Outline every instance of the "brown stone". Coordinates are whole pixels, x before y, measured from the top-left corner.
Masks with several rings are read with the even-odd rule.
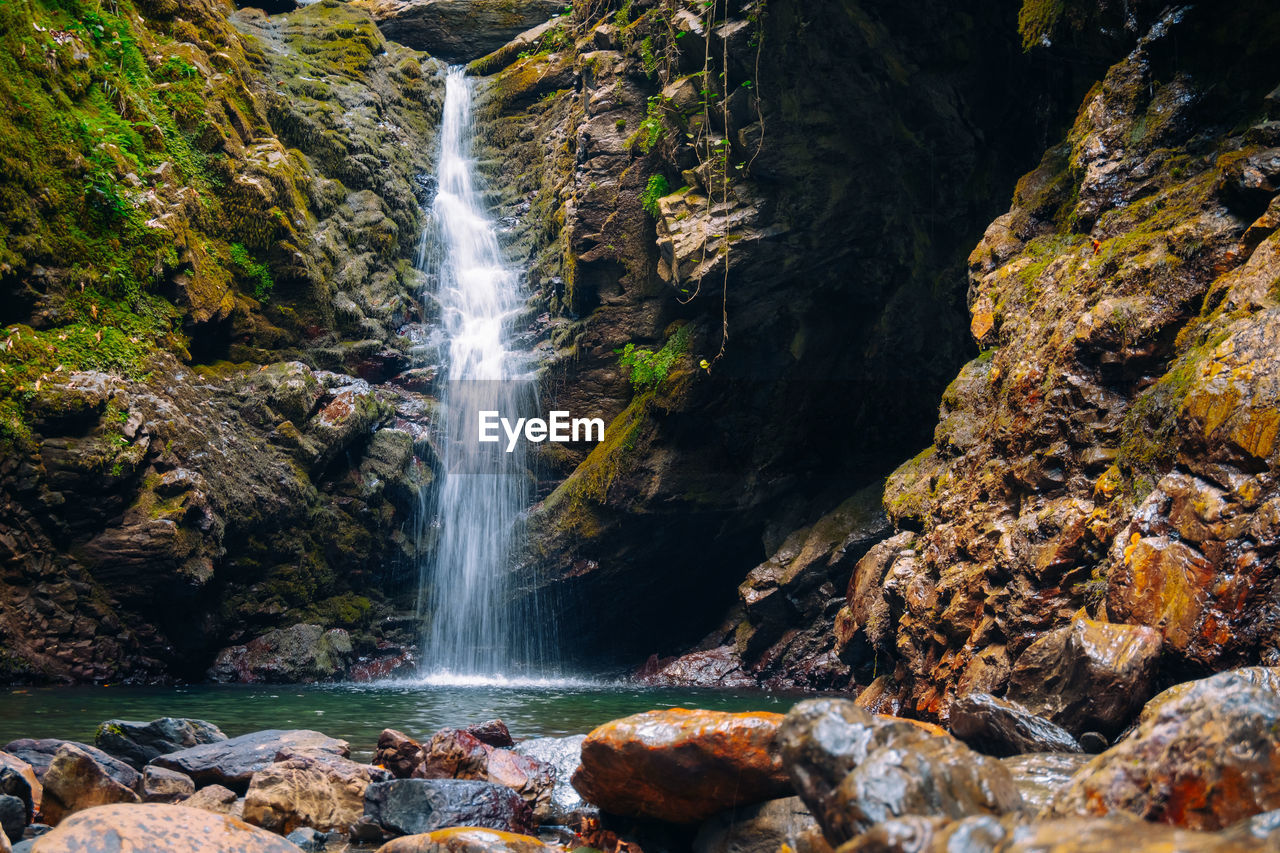
[[[213,743],[199,745],[157,758],[152,764],[188,774],[199,786],[215,784],[242,791],[246,789],[253,774],[273,762],[280,753],[317,756],[332,755],[346,757],[350,754],[347,741],[331,738],[313,730],[264,730]]]
[[[55,826],[72,813],[95,806],[140,802],[135,792],[116,781],[86,752],[70,744],[64,744],[59,749],[44,776],[44,793],[41,811],[45,823]]]
[[[133,853],[298,853],[298,848],[282,838],[233,818],[183,806],[156,804],[111,805],[84,811],[70,817],[50,832],[36,839],[31,853],[118,853],[123,850]]]
[[[345,832],[363,815],[365,790],[371,782],[386,781],[393,777],[388,771],[335,756],[312,757],[298,756],[271,764],[254,774],[245,798],[243,818],[246,822],[283,835],[301,827],[310,827],[322,832],[331,831]]]
[[[379,848],[376,853],[549,853],[555,849],[548,846],[538,839],[531,836],[497,830],[471,827],[454,827],[421,834],[406,836],[395,839]]]
[[[380,734],[373,764],[386,768],[396,778],[409,778],[423,759],[423,750],[419,743],[401,732],[387,728]]]
[[[1128,620],[1157,628],[1173,649],[1186,650],[1197,638],[1215,569],[1204,556],[1184,543],[1164,537],[1141,537],[1135,533],[1123,552],[1125,575],[1109,586],[1108,610]]]
[[[1224,672],[1207,678],[1185,682],[1173,686],[1158,694],[1144,705],[1139,716],[1139,723],[1145,723],[1168,703],[1182,698],[1194,692],[1201,692],[1228,688],[1232,685],[1248,685],[1271,691],[1280,697],[1280,667],[1246,667]]]
[[[555,768],[548,764],[535,758],[506,749],[495,749],[490,753],[486,769],[486,777],[488,781],[505,786],[515,791],[528,803],[536,815],[547,814],[555,783]]]
[[[20,792],[9,790],[3,792],[29,800],[33,810],[38,812],[43,794],[43,787],[32,765],[14,755],[0,751],[0,770],[6,769],[11,770],[26,782],[29,792],[27,797],[22,797]]]
[[[1096,815],[1129,811],[1145,819],[1193,829],[1215,830],[1280,806],[1280,697],[1272,690],[1256,686],[1242,679],[1224,679],[1191,691],[1159,706],[1133,734],[1087,763],[1045,812],[1057,816]]]
[[[218,814],[231,814],[237,810],[238,798],[235,792],[223,786],[214,784],[200,789],[181,803],[187,808],[198,809]]]
[[[582,764],[572,777],[573,786],[588,800],[610,813],[685,823],[694,823],[727,808],[791,794],[791,785],[778,760],[771,753],[772,740],[783,716],[771,713],[730,713],[700,710],[672,709],[642,713],[608,723],[592,731],[582,744]]]
[[[1078,617],[1071,624],[1044,634],[1019,656],[1012,672],[1007,697],[1025,706],[1033,713],[1060,725],[1076,736],[1093,729],[1112,736],[1121,729],[1149,696],[1162,644],[1160,632],[1145,626],[1108,624]]]
[[[514,746],[514,741],[506,724],[500,719],[493,719],[466,727],[464,730],[475,737],[483,743],[493,747],[502,748]]]
[[[485,780],[489,753],[492,749],[473,735],[461,729],[442,729],[434,734],[429,742],[423,746],[423,759],[411,774],[413,778],[434,779],[444,779],[451,778]]]
[[[175,803],[190,797],[195,791],[194,782],[185,774],[159,767],[148,765],[143,772],[143,798],[145,802],[164,803]]]

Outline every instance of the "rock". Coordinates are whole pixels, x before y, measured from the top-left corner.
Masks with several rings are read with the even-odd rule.
[[[1023,803],[1009,771],[996,759],[975,753],[955,738],[933,734],[902,721],[875,717],[848,700],[822,699],[802,701],[789,712],[778,732],[778,749],[797,790],[823,828],[824,836],[834,846],[848,841],[881,821],[905,815],[956,818],[977,814],[999,815],[1021,809]]]
[[[43,791],[43,787],[37,777],[34,768],[22,759],[4,752],[0,752],[0,793],[17,797],[26,803],[29,820],[39,808]]]
[[[587,735],[574,735],[560,738],[550,737],[525,740],[515,746],[514,751],[538,760],[553,767],[554,783],[550,796],[546,802],[535,809],[535,815],[542,823],[569,826],[577,825],[585,818],[599,816],[599,810],[582,798],[569,779],[581,763],[582,744]]]
[[[507,749],[494,749],[489,757],[486,769],[486,780],[510,788],[529,804],[535,816],[540,820],[550,813],[556,772],[553,766],[533,757]]]
[[[972,692],[954,700],[951,705],[949,719],[952,733],[976,749],[990,755],[1002,756],[1042,752],[1081,752],[1080,744],[1065,729],[1033,714],[1018,703],[998,698],[984,693]]]
[[[1085,753],[1092,754],[1100,753],[1110,745],[1110,741],[1103,735],[1099,732],[1084,732],[1079,739],[1079,743],[1081,748]]]
[[[20,739],[5,745],[4,752],[30,765],[39,781],[43,782],[44,775],[61,746],[68,743],[76,747],[88,755],[103,768],[109,775],[123,786],[136,790],[140,784],[141,778],[138,772],[127,764],[90,745],[57,739]]]
[[[1160,632],[1145,626],[1108,624],[1078,617],[1068,626],[1051,631],[1039,638],[1018,657],[1011,674],[1007,697],[1026,706],[1031,712],[1054,722],[1076,735],[1093,729],[1111,736],[1119,732],[1150,694],[1162,643]]]
[[[238,810],[238,798],[236,792],[216,783],[199,789],[181,804],[188,808],[197,809],[218,814],[232,814]]]
[[[1139,723],[1145,723],[1154,716],[1167,703],[1194,694],[1210,693],[1250,686],[1254,686],[1280,694],[1280,667],[1246,667],[1215,674],[1203,679],[1190,681],[1175,685],[1156,695],[1143,706],[1139,716]]]
[[[417,834],[396,839],[379,848],[377,853],[550,853],[556,849],[531,836],[496,830],[467,827],[453,827],[422,834]]]
[[[41,814],[46,823],[55,826],[67,815],[94,806],[139,802],[139,798],[133,789],[119,783],[87,752],[72,744],[66,742],[58,750],[45,774]]]
[[[180,850],[184,853],[299,853],[296,846],[277,836],[232,818],[182,806],[154,804],[104,806],[73,815],[52,831],[37,839],[31,853],[124,853],[172,853]]]
[[[3,793],[0,797],[0,834],[7,836],[9,840],[15,842],[21,840],[25,829],[29,821],[27,805],[21,798]]]
[[[221,683],[290,683],[324,681],[340,676],[355,658],[349,635],[342,629],[325,630],[319,625],[299,624],[288,628],[275,630],[254,639],[245,645],[228,647],[220,651],[208,673],[209,679]]]
[[[521,833],[528,832],[533,824],[530,808],[516,793],[505,787],[481,781],[445,779],[405,779],[370,784],[365,791],[364,818],[392,835],[412,835],[455,826],[472,826]]]
[[[175,803],[190,797],[195,791],[194,781],[186,774],[153,765],[143,768],[142,794],[144,802]]]
[[[300,827],[310,827],[320,831],[338,831],[345,833],[363,815],[365,791],[370,782],[384,782],[393,778],[388,771],[334,756],[307,757],[299,756],[267,765],[253,775],[245,800],[243,818],[246,822],[284,835]]]
[[[1004,758],[1000,761],[1009,772],[1022,797],[1023,803],[1029,812],[1036,813],[1049,803],[1057,793],[1066,787],[1075,773],[1090,759],[1084,753],[1072,752],[1068,753],[1046,753],[1017,755]]]
[[[671,660],[654,660],[652,668],[647,667],[636,675],[637,680],[647,684],[678,686],[690,686],[725,689],[740,688],[755,688],[759,686],[757,679],[743,669],[743,662],[732,645],[725,645],[708,650],[691,652]]]
[[[110,720],[99,725],[94,741],[98,748],[140,770],[155,757],[196,745],[226,740],[227,736],[215,725],[201,720],[165,717],[146,723],[121,720]]]
[[[710,818],[701,825],[693,843],[693,853],[777,853],[784,845],[792,850],[801,849],[803,837],[818,826],[813,816],[799,797],[786,797],[723,812]]]
[[[506,724],[500,719],[494,719],[464,728],[464,730],[485,744],[494,747],[502,748],[514,746],[514,742]]]
[[[420,744],[403,733],[393,729],[386,729],[380,734],[373,764],[386,768],[395,778],[409,778],[422,761],[424,754]]]
[[[309,827],[302,827],[289,832],[284,839],[295,845],[305,853],[320,853],[325,850],[328,843],[328,837],[323,833]]]
[[[1280,806],[1280,697],[1274,691],[1248,683],[1243,679],[1226,679],[1194,689],[1162,705],[1127,738],[1089,761],[1043,813],[1058,816],[1096,815],[1129,811],[1147,820],[1195,829],[1215,830]]]
[[[442,729],[434,734],[428,743],[423,746],[423,759],[412,774],[414,778],[429,779],[485,779],[490,748],[471,733],[460,729]]]
[[[152,762],[158,766],[184,773],[192,778],[198,787],[218,783],[234,790],[245,790],[253,774],[274,761],[278,752],[287,751],[293,755],[330,755],[346,758],[350,754],[347,741],[331,738],[313,730],[264,730],[218,742],[196,746],[157,758]]]
[[[371,0],[369,7],[379,27],[387,38],[428,53],[452,65],[481,57],[501,47],[523,32],[563,11],[564,5],[557,0]]]
[[[651,818],[676,823],[694,823],[724,809],[782,796],[792,792],[785,772],[770,749],[782,715],[761,712],[736,714],[701,710],[671,709],[642,713],[608,723],[592,731],[581,744],[581,767],[573,774],[571,782],[584,799],[613,814]]]

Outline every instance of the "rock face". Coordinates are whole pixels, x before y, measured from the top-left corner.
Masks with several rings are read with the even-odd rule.
[[[560,738],[547,737],[524,740],[514,747],[515,752],[537,760],[552,769],[554,780],[549,798],[545,802],[534,805],[535,817],[542,823],[565,826],[578,826],[585,818],[598,817],[599,810],[584,799],[571,782],[572,775],[581,764],[582,745],[587,735],[577,735]]]
[[[364,814],[365,790],[371,782],[384,782],[393,777],[387,771],[334,756],[295,757],[273,763],[254,773],[245,798],[243,817],[245,822],[285,835],[300,827],[310,827],[319,831],[337,831],[345,834]]]
[[[544,853],[554,849],[534,837],[496,830],[465,827],[456,827],[396,839],[379,848],[378,853]]]
[[[521,33],[564,11],[565,6],[557,0],[370,0],[369,8],[383,33],[389,39],[426,52],[450,64],[457,64],[481,57],[501,47]]]
[[[770,751],[781,715],[765,713],[734,714],[699,710],[674,709],[666,711],[651,711],[607,723],[591,732],[581,744],[581,767],[572,775],[572,784],[584,799],[609,813],[656,819],[676,823],[694,823],[726,808],[771,799],[791,792],[786,773]]]
[[[1055,815],[1095,815],[1125,810],[1148,820],[1195,829],[1214,830],[1280,807],[1280,697],[1273,691],[1250,685],[1240,679],[1189,690],[1182,696],[1161,704],[1133,734],[1086,764],[1045,811]]]
[[[55,826],[72,813],[96,806],[141,802],[138,794],[132,789],[117,782],[87,753],[72,744],[64,744],[55,755],[44,777],[44,792],[41,808],[42,819],[47,823]]]
[[[269,683],[291,683],[330,680],[345,672],[354,659],[353,648],[350,637],[345,630],[335,628],[327,631],[320,625],[298,624],[286,629],[280,629],[255,638],[246,645],[229,647],[220,651],[208,673],[210,680],[218,682]]]
[[[218,727],[201,720],[183,719],[166,717],[146,723],[120,720],[109,720],[99,726],[95,736],[95,743],[98,748],[140,770],[155,757],[200,744],[226,740],[227,736]]]
[[[996,759],[974,753],[961,742],[902,722],[877,718],[847,700],[823,699],[800,702],[786,717],[778,733],[778,750],[799,794],[812,811],[832,847],[845,843],[884,821],[908,815],[929,818],[956,819],[971,815],[999,815],[1021,811],[1024,804],[1008,770]]]
[[[216,783],[241,792],[247,788],[253,775],[274,762],[277,755],[283,752],[292,757],[319,757],[334,756],[345,759],[349,754],[349,747],[346,741],[330,738],[318,732],[307,730],[264,730],[217,742],[197,746],[159,757],[153,761],[155,765],[186,774],[200,787]]]
[[[71,817],[52,831],[36,839],[31,853],[65,853],[70,850],[88,853],[115,853],[126,850],[136,853],[168,853],[177,849],[194,853],[298,853],[297,847],[275,835],[232,818],[180,806],[143,804],[139,805],[116,805],[90,810]]]
[[[446,779],[407,779],[370,784],[365,792],[364,815],[366,821],[390,835],[415,835],[455,826],[479,827],[517,833],[527,833],[533,828],[530,808],[516,793],[503,786],[477,781]]]
[[[952,733],[973,747],[987,754],[1000,756],[1027,753],[1066,752],[1081,752],[1081,746],[1069,732],[1049,721],[1035,715],[1017,703],[974,691],[958,698],[951,704],[949,718]]]

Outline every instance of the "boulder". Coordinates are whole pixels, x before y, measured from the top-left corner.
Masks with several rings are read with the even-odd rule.
[[[364,811],[365,822],[377,826],[385,833],[392,835],[413,835],[456,826],[471,826],[521,833],[528,832],[532,826],[531,809],[518,794],[503,786],[472,780],[436,779],[407,779],[369,784],[365,792]]]
[[[201,720],[165,717],[149,722],[110,720],[103,723],[98,727],[95,737],[95,745],[105,752],[124,761],[139,770],[157,756],[174,752],[193,746],[225,740],[227,736],[215,725]]]
[[[1280,697],[1273,691],[1237,678],[1190,690],[1185,695],[1162,704],[1132,735],[1088,762],[1055,798],[1044,814],[1065,817],[1130,812],[1148,820],[1194,829],[1215,830],[1280,806]]]
[[[1143,706],[1139,716],[1139,723],[1145,723],[1154,716],[1165,704],[1192,694],[1199,694],[1233,690],[1239,687],[1254,686],[1280,695],[1280,667],[1247,667],[1215,674],[1206,678],[1185,682],[1173,686],[1156,695]]]
[[[181,806],[154,804],[112,805],[90,810],[71,816],[52,831],[38,838],[31,849],[33,853],[123,853],[174,853],[298,853],[299,848],[278,836],[230,817]]]
[[[379,848],[377,853],[553,853],[556,849],[531,836],[496,830],[470,827],[453,827],[422,834],[416,834],[395,839]]]
[[[133,789],[119,783],[89,754],[73,744],[66,743],[59,748],[45,774],[41,814],[47,824],[56,826],[63,818],[75,812],[95,806],[139,802],[139,798]]]
[[[192,778],[198,787],[218,783],[234,790],[245,791],[253,774],[274,762],[277,754],[285,750],[292,755],[331,755],[345,758],[350,755],[347,741],[331,738],[313,730],[264,730],[217,742],[192,747],[154,759],[154,765],[184,773]]]
[[[495,749],[491,752],[486,768],[486,780],[510,788],[529,804],[534,814],[539,820],[550,813],[556,772],[554,767],[538,759],[507,749]]]
[[[330,680],[341,676],[356,658],[348,633],[341,629],[326,630],[319,625],[299,624],[287,628],[275,630],[255,638],[245,645],[228,647],[219,652],[207,674],[210,680],[221,683],[300,683]]]
[[[23,800],[27,807],[29,820],[39,808],[43,792],[43,787],[37,777],[34,768],[22,759],[0,751],[0,793],[17,797]]]
[[[1057,793],[1067,786],[1076,772],[1089,760],[1089,756],[1078,752],[1064,753],[1046,753],[1017,755],[1004,758],[1000,761],[1009,772],[1028,812],[1037,813],[1049,803]]]
[[[380,734],[373,763],[386,769],[396,778],[409,778],[425,757],[421,745],[416,741],[399,731],[387,728]]]
[[[833,846],[845,843],[880,822],[905,815],[954,819],[977,814],[1000,815],[1021,810],[1023,803],[1010,773],[997,759],[975,753],[954,737],[940,736],[900,720],[875,717],[848,700],[824,699],[803,701],[789,712],[778,732],[778,749],[798,792],[821,825],[826,838]]]
[[[693,843],[693,853],[775,853],[782,849],[798,850],[804,845],[803,839],[819,825],[800,797],[787,797],[725,811],[710,818],[701,825]]]
[[[770,713],[730,713],[701,710],[672,709],[646,712],[607,723],[591,732],[581,744],[581,767],[572,775],[572,784],[585,799],[609,813],[683,823],[696,823],[722,810],[787,795],[792,791],[785,771],[770,749],[782,716]]]
[[[195,791],[194,781],[186,774],[152,765],[143,769],[142,794],[144,802],[167,803],[175,803],[190,797]]]
[[[221,785],[213,784],[200,789],[183,801],[182,805],[188,808],[197,809],[213,813],[230,815],[242,811],[237,793]]]
[[[87,754],[115,780],[125,787],[137,790],[141,781],[141,776],[134,768],[93,746],[77,742],[57,739],[19,739],[4,746],[4,752],[28,764],[32,769],[37,779],[43,782],[44,776],[54,757],[64,744],[71,744]]]
[[[582,744],[587,735],[574,735],[565,737],[548,737],[525,740],[513,747],[515,752],[538,760],[551,767],[553,772],[553,786],[548,799],[535,807],[535,815],[541,823],[568,826],[578,825],[584,818],[599,816],[599,810],[582,798],[569,779],[581,763]]]
[[[489,746],[500,748],[506,748],[514,745],[514,741],[506,724],[500,719],[493,719],[469,726],[463,730]]]
[[[423,50],[448,63],[458,63],[481,57],[501,47],[525,31],[563,11],[565,5],[559,0],[371,0],[368,6],[385,37],[418,50]]]
[[[985,693],[972,692],[954,700],[951,705],[949,719],[952,733],[973,747],[989,755],[1004,756],[1026,753],[1051,752],[1081,752],[1081,747],[1074,737],[1062,727],[1034,714],[1016,702],[995,697]]]
[[[292,831],[285,836],[286,840],[295,845],[305,853],[322,853],[328,845],[329,839],[327,835],[309,827],[302,827]]]
[[[460,729],[442,729],[434,734],[428,743],[423,746],[423,758],[412,774],[413,778],[428,779],[462,779],[485,780],[490,748],[470,732]]]
[[[393,778],[388,771],[334,756],[308,757],[300,756],[270,764],[253,775],[245,800],[243,815],[245,821],[283,835],[301,827],[310,827],[320,831],[338,831],[344,833],[363,815],[365,791],[370,782],[383,782]]]
[[[1150,694],[1163,640],[1158,630],[1145,626],[1110,624],[1079,617],[1069,625],[1046,633],[1029,646],[1018,658],[1011,674],[1007,698],[1026,706],[1031,712],[1058,724],[1076,736],[1086,731],[1097,730],[1111,737],[1120,731]]]
[[[22,839],[24,831],[29,821],[27,805],[21,798],[10,795],[4,794],[0,796],[0,834],[4,835],[11,841],[16,842]]]

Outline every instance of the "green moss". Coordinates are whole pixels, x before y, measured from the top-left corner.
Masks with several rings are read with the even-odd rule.
[[[686,324],[676,331],[658,352],[640,348],[630,343],[620,350],[619,363],[622,368],[629,373],[630,382],[638,390],[645,390],[655,388],[665,382],[674,364],[688,352],[692,328]]]
[[[670,186],[665,176],[657,173],[649,178],[645,189],[641,195],[641,204],[648,213],[656,219],[660,216],[660,210],[658,204],[659,199],[669,194]]]
[[[255,298],[262,302],[269,300],[274,287],[274,282],[267,266],[255,260],[242,243],[233,243],[230,247],[230,256],[236,270],[240,275],[253,283],[253,291]]]

